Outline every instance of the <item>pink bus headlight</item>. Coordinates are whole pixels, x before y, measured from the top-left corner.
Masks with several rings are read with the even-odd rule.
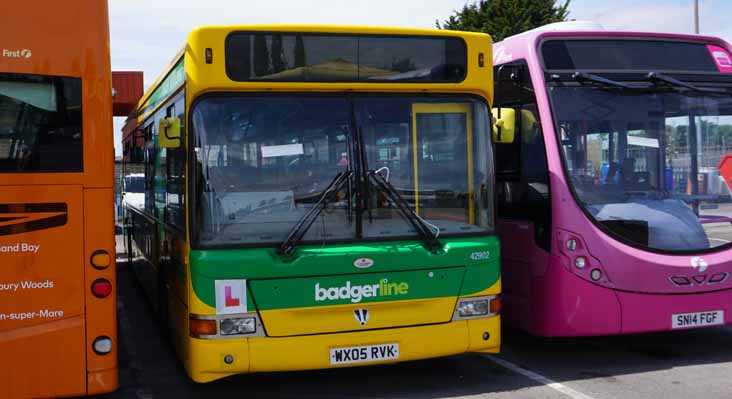
[[[557,245],[563,265],[569,271],[577,275],[586,280],[609,287],[613,286],[606,273],[600,261],[591,254],[587,245],[583,238],[578,234],[563,230],[557,229]]]

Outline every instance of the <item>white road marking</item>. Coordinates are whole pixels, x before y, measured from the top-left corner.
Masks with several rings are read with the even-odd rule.
[[[526,377],[536,382],[546,386],[574,399],[594,399],[594,398],[541,375],[539,374],[523,368],[510,362],[492,355],[482,355],[495,363],[509,370]]]

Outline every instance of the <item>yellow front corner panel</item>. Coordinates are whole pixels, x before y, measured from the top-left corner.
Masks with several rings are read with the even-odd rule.
[[[456,302],[456,297],[448,297],[397,301],[390,301],[362,304],[309,307],[259,311],[268,336],[275,337],[349,331],[368,330],[387,328],[449,322],[452,317]],[[354,319],[354,312],[355,308],[364,308],[368,309],[370,316],[367,326],[362,326]]]
[[[494,317],[478,319],[468,320],[469,338],[469,343],[468,352],[478,352],[499,353],[501,342],[501,316],[494,316]]]

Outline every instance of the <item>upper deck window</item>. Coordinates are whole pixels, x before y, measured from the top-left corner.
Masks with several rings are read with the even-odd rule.
[[[83,172],[81,78],[76,78],[0,73],[0,173],[43,172]]]
[[[542,42],[541,49],[545,69],[551,71],[570,70],[593,71],[664,71],[684,73],[718,73],[719,71],[712,57],[712,53],[706,43],[679,42],[656,40],[618,39],[553,39]]]
[[[234,81],[342,82],[430,82],[434,83],[457,82],[464,80],[467,69],[467,50],[463,39],[452,37],[350,35],[301,33],[238,32],[230,34],[226,41],[226,68],[228,76]]]

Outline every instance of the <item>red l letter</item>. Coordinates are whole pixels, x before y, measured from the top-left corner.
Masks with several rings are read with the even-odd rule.
[[[240,306],[240,299],[238,298],[233,298],[232,295],[232,287],[230,286],[226,286],[225,289],[225,306],[228,307]]]

